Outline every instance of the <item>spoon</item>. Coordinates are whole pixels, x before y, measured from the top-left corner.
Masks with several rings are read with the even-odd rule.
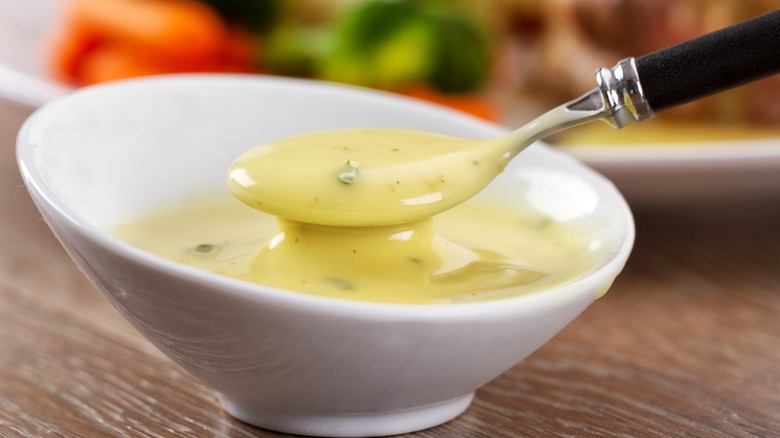
[[[383,128],[365,128],[318,132],[275,141],[252,149],[239,157],[229,170],[229,186],[238,199],[255,208],[280,217],[302,222],[340,226],[384,226],[422,220],[453,207],[477,194],[495,178],[513,158],[534,142],[553,133],[594,120],[602,120],[617,128],[651,118],[656,112],[770,75],[780,71],[780,14],[779,10],[677,45],[637,58],[624,59],[610,69],[601,67],[596,73],[597,87],[579,98],[553,109],[520,128],[501,137],[488,139],[464,139],[428,132]]]

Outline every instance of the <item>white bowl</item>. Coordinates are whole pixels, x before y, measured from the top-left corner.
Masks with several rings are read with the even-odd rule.
[[[225,175],[230,162],[241,152],[258,143],[303,132],[341,127],[390,126],[432,130],[462,136],[498,136],[504,129],[439,107],[381,93],[321,83],[276,78],[194,75],[135,80],[88,88],[47,104],[30,117],[19,134],[17,154],[23,178],[42,215],[77,264],[127,320],[174,361],[219,392],[225,411],[256,426],[291,433],[327,436],[355,436],[396,434],[427,428],[456,417],[467,408],[476,390],[513,366],[549,340],[606,290],[622,269],[633,244],[634,228],[629,208],[611,183],[567,156],[538,143],[522,154],[483,195],[509,203],[527,203],[556,218],[601,232],[609,255],[593,270],[561,286],[529,295],[480,303],[433,305],[394,305],[332,299],[276,290],[189,268],[143,252],[113,237],[107,230],[124,219],[206,192],[227,194]]]

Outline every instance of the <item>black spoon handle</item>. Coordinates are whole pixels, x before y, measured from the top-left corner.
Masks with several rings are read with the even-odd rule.
[[[646,98],[651,108],[655,111],[678,105],[780,72],[780,9],[680,44],[651,53],[636,59],[637,72]]]

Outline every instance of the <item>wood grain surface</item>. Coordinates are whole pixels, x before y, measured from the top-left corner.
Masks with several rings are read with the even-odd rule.
[[[780,201],[774,198],[755,205],[667,210],[657,209],[635,210],[638,229],[637,245],[626,269],[608,293],[554,339],[522,363],[478,391],[475,402],[465,414],[447,424],[408,436],[421,438],[446,437],[771,437],[780,434]],[[0,102],[0,437],[269,437],[286,435],[261,430],[232,419],[221,410],[215,393],[177,367],[132,330],[81,275],[44,224],[21,183],[14,157],[15,134],[29,109]]]

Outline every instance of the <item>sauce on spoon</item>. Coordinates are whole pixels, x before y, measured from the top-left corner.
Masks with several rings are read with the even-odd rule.
[[[236,197],[251,207],[283,218],[301,222],[337,226],[383,226],[424,220],[463,202],[479,192],[501,173],[509,161],[531,143],[550,133],[584,121],[582,112],[561,107],[547,113],[533,122],[504,136],[490,139],[465,139],[429,132],[387,128],[369,128],[328,131],[302,135],[272,142],[252,149],[240,156],[231,167],[228,178],[230,187]]]
[[[229,175],[230,188],[240,200],[256,209],[281,217],[308,223],[345,226],[381,226],[422,220],[460,203],[472,196],[500,173],[508,159],[505,151],[487,147],[480,142],[476,148],[472,141],[427,132],[371,128],[321,132],[281,140],[256,148],[241,156],[232,166]]]

